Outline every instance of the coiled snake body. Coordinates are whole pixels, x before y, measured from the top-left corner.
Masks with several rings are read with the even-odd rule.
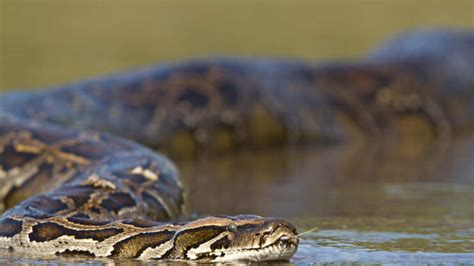
[[[243,60],[231,59],[199,60],[178,64],[163,65],[139,71],[90,80],[37,92],[15,92],[0,97],[0,210],[6,210],[0,218],[0,247],[35,254],[74,254],[101,257],[122,257],[147,259],[217,261],[246,260],[255,261],[289,259],[296,251],[298,240],[296,229],[284,220],[254,216],[214,216],[187,222],[171,222],[183,214],[183,190],[175,166],[163,156],[141,145],[142,144],[174,154],[209,152],[223,152],[247,146],[255,147],[289,143],[349,142],[361,134],[374,141],[382,137],[398,138],[406,134],[405,121],[417,121],[432,137],[445,138],[474,125],[474,35],[469,32],[453,31],[449,32],[421,32],[404,35],[384,45],[367,58],[355,63],[314,64],[281,60]]]

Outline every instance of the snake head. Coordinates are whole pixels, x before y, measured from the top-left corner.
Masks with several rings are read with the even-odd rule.
[[[297,249],[298,239],[295,227],[286,221],[280,219],[246,215],[244,216],[234,216],[230,217],[222,216],[209,217],[201,219],[185,224],[181,230],[177,232],[174,238],[174,248],[179,250],[174,255],[174,259],[194,260],[208,262],[249,261],[259,261],[288,260],[294,255]]]

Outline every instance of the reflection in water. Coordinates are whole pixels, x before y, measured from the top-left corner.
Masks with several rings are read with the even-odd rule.
[[[474,259],[474,255],[466,253],[423,252],[395,252],[349,247],[351,248],[323,247],[319,247],[314,242],[309,241],[300,243],[299,252],[293,262],[295,264],[305,264],[313,262],[325,265],[327,264],[334,265],[361,265],[374,264],[378,265],[380,263],[392,265],[469,265],[473,263]]]
[[[365,145],[354,147],[345,146],[325,148],[290,149],[273,151],[245,152],[237,155],[181,163],[182,174],[190,190],[189,208],[201,214],[227,214],[254,213],[267,216],[282,216],[294,221],[302,231],[316,226],[325,230],[305,236],[305,240],[295,258],[295,263],[352,261],[368,263],[379,262],[393,263],[474,262],[474,143],[474,139],[459,139],[449,143],[439,143],[432,145],[401,144]]]
[[[474,210],[472,204],[474,197],[474,139],[467,139],[447,144],[447,143],[426,147],[422,153],[409,153],[404,150],[396,151],[387,145],[380,147],[358,148],[344,146],[314,149],[292,149],[274,151],[248,152],[219,158],[180,163],[180,169],[190,194],[189,208],[201,214],[224,214],[255,213],[268,216],[301,217],[374,216],[390,217],[423,216],[437,217],[448,216],[474,218]]]
[[[304,236],[298,252],[292,262],[297,264],[341,262],[407,264],[448,263],[474,263],[474,151],[474,139],[459,139],[454,142],[419,146],[394,144],[305,148],[287,148],[283,150],[250,151],[213,158],[204,157],[193,161],[180,161],[179,166],[189,193],[189,209],[198,215],[215,214],[235,214],[250,213],[268,216],[282,216],[294,222],[301,231],[317,226],[319,230]],[[135,261],[89,260],[47,258],[41,259],[0,251],[0,262],[30,263],[39,261],[50,264],[76,263],[87,264],[137,264]]]

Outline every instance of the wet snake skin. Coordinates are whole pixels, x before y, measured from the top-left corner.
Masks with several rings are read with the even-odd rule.
[[[243,260],[258,261],[289,259],[297,251],[298,239],[295,227],[282,219],[253,216],[213,216],[186,222],[176,222],[183,214],[184,195],[178,172],[171,160],[151,149],[162,151],[174,157],[226,152],[246,148],[258,148],[276,145],[350,143],[359,141],[374,142],[408,137],[438,139],[445,139],[470,130],[474,124],[474,33],[466,31],[427,31],[404,34],[381,46],[364,59],[352,62],[313,63],[290,60],[220,58],[196,60],[173,64],[162,64],[142,70],[102,77],[39,91],[19,91],[0,96],[0,211],[5,211],[0,218],[0,247],[32,254],[64,254],[84,256],[172,260],[225,261]]]

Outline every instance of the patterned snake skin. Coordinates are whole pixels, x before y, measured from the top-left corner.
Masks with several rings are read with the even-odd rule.
[[[364,60],[353,62],[317,64],[283,60],[226,59],[200,60],[177,64],[165,64],[143,70],[104,77],[35,92],[15,92],[0,96],[0,211],[5,211],[0,218],[0,247],[32,254],[72,254],[84,256],[176,260],[221,261],[243,260],[258,261],[288,259],[296,252],[299,237],[291,224],[279,219],[254,216],[214,216],[187,222],[175,222],[183,213],[183,189],[176,169],[168,159],[142,145],[163,151],[174,156],[186,156],[207,153],[219,153],[242,148],[304,143],[324,144],[354,142],[363,137],[373,142],[410,136],[425,138],[447,138],[473,128],[474,118],[474,33],[460,31],[431,31],[406,34],[383,45]]]

